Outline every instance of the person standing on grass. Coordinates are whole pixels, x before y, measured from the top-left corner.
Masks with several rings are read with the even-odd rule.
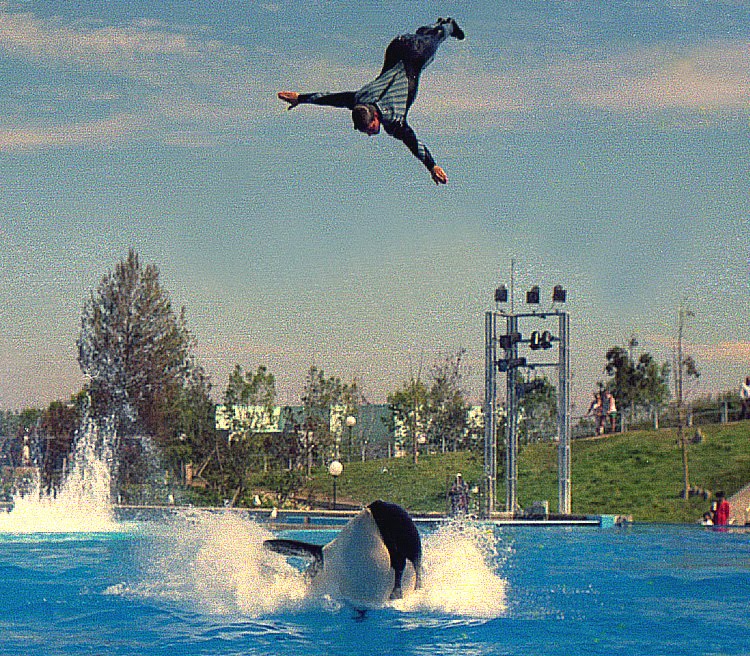
[[[610,432],[614,433],[616,429],[616,422],[617,412],[616,401],[614,396],[611,392],[607,391],[605,394],[605,402],[607,415],[610,420]]]
[[[586,416],[594,415],[595,421],[596,436],[604,433],[604,411],[601,392],[596,392],[587,412]]]
[[[716,507],[713,516],[713,525],[718,526],[725,526],[729,524],[730,509],[730,505],[725,496],[724,491],[718,491],[717,496]]]
[[[750,376],[747,376],[740,387],[740,399],[741,405],[740,420],[742,420],[750,418]]]
[[[450,489],[448,494],[451,505],[451,514],[455,516],[458,515],[464,515],[468,513],[468,501],[469,491],[468,486],[464,481],[461,473],[458,473],[453,484]]]

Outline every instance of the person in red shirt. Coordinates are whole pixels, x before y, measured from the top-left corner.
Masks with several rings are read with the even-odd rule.
[[[729,524],[730,505],[725,497],[724,492],[717,492],[717,503],[713,517],[713,524],[716,526],[725,526]]]

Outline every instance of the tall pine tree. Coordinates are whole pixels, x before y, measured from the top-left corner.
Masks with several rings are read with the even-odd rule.
[[[94,419],[112,419],[120,435],[146,434],[163,443],[172,438],[179,424],[176,418],[184,392],[202,379],[192,358],[193,339],[187,328],[184,307],[177,314],[173,309],[168,294],[160,284],[158,268],[154,265],[142,266],[138,255],[131,249],[126,258],[118,263],[113,271],[105,275],[83,308],[78,346],[80,367],[89,380],[87,387]],[[208,395],[208,385],[203,390]]]

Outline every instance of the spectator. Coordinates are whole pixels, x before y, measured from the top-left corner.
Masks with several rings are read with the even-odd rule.
[[[713,514],[713,524],[717,526],[725,526],[729,524],[730,508],[730,504],[726,499],[723,491],[719,491],[717,495],[716,507]]]
[[[750,376],[747,376],[741,385],[740,390],[740,399],[741,405],[740,420],[746,419],[750,418]]]
[[[468,513],[468,497],[469,493],[468,486],[463,480],[461,473],[457,473],[456,478],[448,493],[451,506],[451,515],[464,515]]]
[[[595,419],[596,434],[599,435],[604,433],[604,412],[601,392],[594,393],[594,398],[585,416],[593,415]]]
[[[606,411],[610,421],[610,432],[614,433],[616,429],[616,424],[617,410],[616,403],[614,395],[611,392],[607,391],[605,393],[605,400],[604,405],[606,405]]]

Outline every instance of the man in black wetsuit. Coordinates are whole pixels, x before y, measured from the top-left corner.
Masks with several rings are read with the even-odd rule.
[[[449,36],[462,40],[464,33],[453,18],[440,18],[435,24],[418,28],[415,34],[406,34],[395,38],[388,46],[382,71],[376,79],[355,92],[325,93],[301,93],[284,91],[278,93],[278,97],[288,103],[290,110],[300,104],[315,104],[346,108],[351,109],[354,128],[371,136],[379,133],[381,127],[390,135],[403,142],[409,149],[427,168],[436,184],[447,184],[447,176],[442,168],[436,164],[429,150],[417,137],[407,122],[407,114],[417,95],[419,76],[423,68],[432,61],[439,45]]]

